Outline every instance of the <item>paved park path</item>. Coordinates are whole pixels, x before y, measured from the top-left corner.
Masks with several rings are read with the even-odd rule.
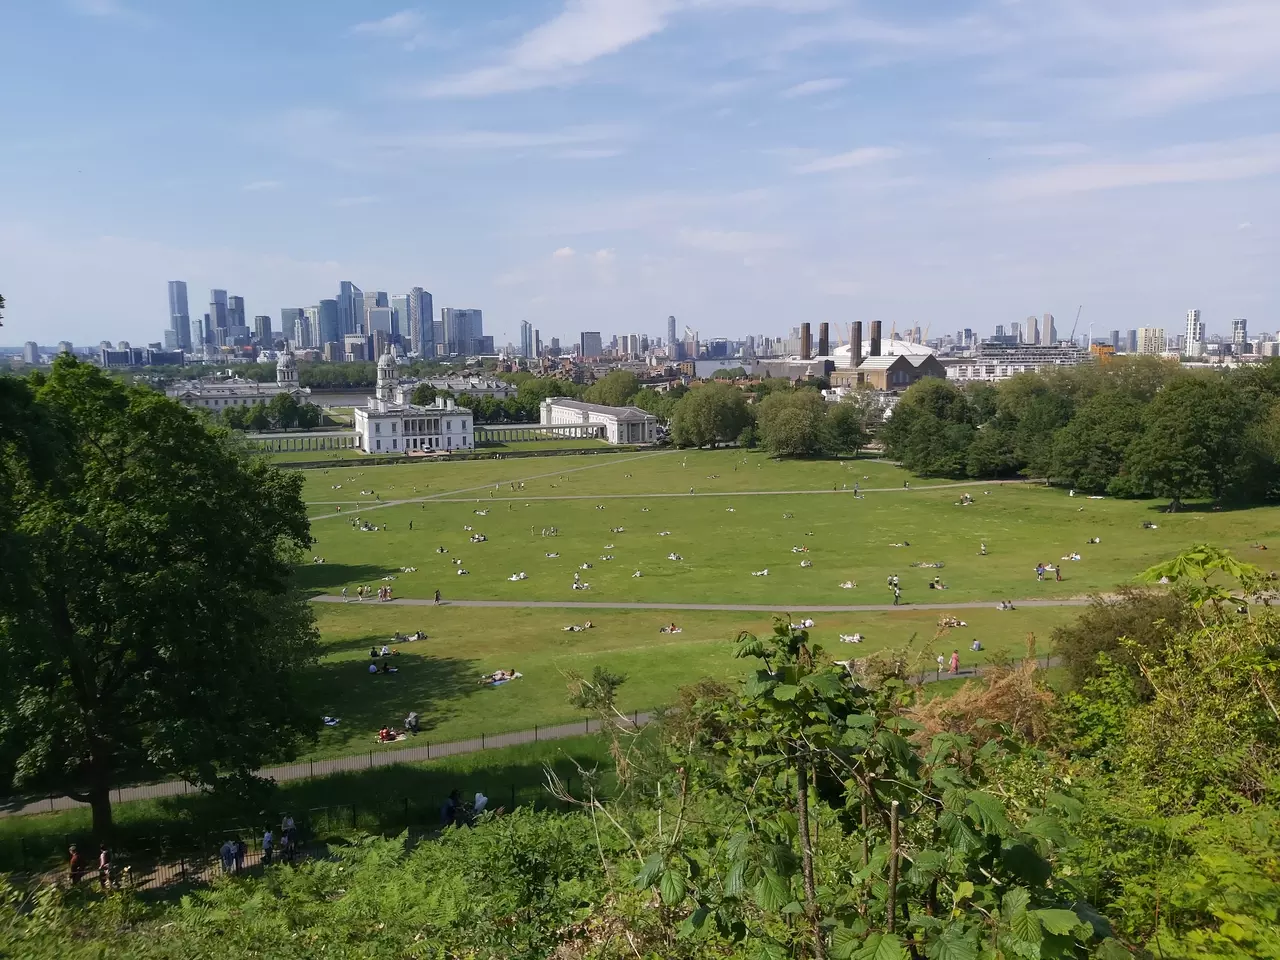
[[[998,601],[970,601],[951,603],[904,603],[897,606],[890,604],[832,605],[813,605],[801,603],[763,605],[753,604],[678,603],[660,602],[601,602],[494,600],[443,600],[439,606],[491,608],[601,609],[714,611],[778,613],[788,609],[794,612],[906,612],[917,610],[995,609]],[[389,601],[361,601],[330,595],[312,597],[313,602],[330,603],[369,603],[408,606],[435,606],[433,599],[399,598]],[[1086,606],[1091,602],[1089,596],[1054,599],[1030,599],[1016,601],[1015,608],[1067,607]]]
[[[424,737],[416,738],[422,745],[401,749],[378,748],[369,752],[320,761],[305,761],[256,771],[257,775],[280,782],[294,781],[340,773],[352,773],[379,767],[418,762],[537,742],[557,740],[600,732],[599,720],[585,719],[580,721],[516,732],[480,736],[469,740],[435,743]],[[74,809],[88,806],[65,796],[51,796],[40,799],[12,798],[0,802],[0,817],[18,816]],[[119,788],[112,792],[112,803],[180,796],[200,792],[185,781],[177,780],[153,784]],[[977,667],[961,670],[958,675],[928,671],[912,677],[912,682],[927,683],[952,679],[971,679],[985,673],[991,667]],[[653,713],[635,712],[629,718],[634,725],[642,726],[653,720]],[[1037,658],[1041,669],[1058,665],[1058,658]],[[501,603],[495,605],[516,606],[521,604]]]

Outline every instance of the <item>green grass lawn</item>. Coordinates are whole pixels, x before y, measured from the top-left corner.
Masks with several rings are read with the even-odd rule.
[[[961,489],[922,489],[865,494],[726,496],[704,494],[662,497],[539,499],[525,499],[504,488],[489,497],[427,501],[363,512],[361,507],[313,523],[314,553],[327,561],[300,571],[307,589],[332,593],[390,577],[396,596],[426,598],[439,588],[447,599],[527,601],[619,601],[764,604],[778,606],[881,604],[891,600],[885,578],[899,575],[905,603],[1070,597],[1109,589],[1198,541],[1212,542],[1265,565],[1272,554],[1250,550],[1252,543],[1280,537],[1280,507],[1218,513],[1189,511],[1173,515],[1158,514],[1151,502],[1070,498],[1062,490],[1016,485],[963,488],[976,493],[973,506],[956,506]],[[556,488],[582,497],[597,486],[614,489],[628,470],[637,482],[653,460],[564,474]],[[1063,565],[1063,581],[1036,581],[1036,562]],[[367,533],[350,524],[357,515],[379,528]],[[589,591],[573,590],[575,572],[592,587]],[[949,587],[942,593],[927,588],[936,575]],[[488,542],[471,544],[473,533],[484,533]],[[1079,562],[1059,560],[1074,551],[1083,557]],[[944,562],[942,570],[911,564]],[[1155,531],[1141,528],[1145,519],[1158,523]],[[514,583],[507,578],[522,571],[528,578]],[[767,578],[750,575],[768,568]],[[557,537],[542,535],[555,526]],[[984,541],[989,555],[978,556]]]
[[[621,709],[630,712],[669,703],[678,687],[708,676],[727,680],[745,676],[749,666],[732,658],[733,642],[741,629],[759,633],[773,629],[769,615],[727,612],[605,611],[407,607],[355,602],[344,605],[321,605],[317,611],[325,649],[325,659],[307,681],[306,698],[320,713],[341,718],[339,726],[325,728],[310,757],[319,758],[395,747],[374,745],[375,732],[385,724],[397,725],[410,710],[420,713],[426,737],[437,743],[566,722],[581,716],[566,701],[569,674],[589,675],[597,664],[628,676],[617,698]],[[816,625],[809,633],[833,661],[911,646],[929,664],[937,653],[960,649],[963,666],[972,666],[971,641],[980,637],[985,648],[979,659],[1024,654],[1027,633],[1036,633],[1043,653],[1053,626],[1076,613],[1070,608],[1031,608],[1004,613],[992,609],[957,611],[968,626],[939,636],[939,611],[813,614]],[[368,674],[370,648],[387,643],[398,647],[397,674]],[[519,670],[524,678],[496,688],[478,686],[478,676],[500,668]],[[396,645],[390,639],[397,630],[408,634],[421,628],[429,634],[428,640]],[[839,635],[860,632],[866,639],[859,645],[839,642]],[[565,633],[564,625],[594,623],[589,632]],[[674,620],[683,632],[663,635],[660,628]]]

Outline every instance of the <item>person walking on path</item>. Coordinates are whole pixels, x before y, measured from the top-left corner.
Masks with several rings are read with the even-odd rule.
[[[960,661],[958,651],[953,649],[953,652],[950,659],[950,673],[953,675],[958,675]]]
[[[73,844],[69,849],[69,873],[70,883],[74,885],[78,884],[83,878],[85,871],[83,860],[78,850],[77,846]]]
[[[262,860],[264,866],[270,866],[272,862],[274,843],[273,831],[269,828],[264,831],[262,842],[262,849],[263,853]]]
[[[111,883],[111,857],[110,852],[105,843],[100,845],[98,862],[99,870],[99,882],[104,890],[109,888]]]
[[[899,586],[895,583],[893,590],[894,594],[894,598],[893,605],[896,606],[900,604],[901,591]]]
[[[434,590],[434,603],[438,606],[441,602],[441,593],[439,589]]]

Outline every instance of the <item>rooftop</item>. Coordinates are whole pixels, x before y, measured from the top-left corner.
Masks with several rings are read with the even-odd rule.
[[[546,402],[555,405],[590,413],[594,413],[616,417],[619,421],[628,421],[656,419],[655,415],[634,406],[623,406],[619,407],[597,404],[593,404],[561,397],[550,397]]]

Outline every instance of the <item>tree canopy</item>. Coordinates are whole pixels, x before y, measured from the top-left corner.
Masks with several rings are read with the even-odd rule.
[[[299,672],[317,656],[316,638],[308,603],[293,587],[292,568],[311,540],[299,478],[242,451],[190,411],[144,387],[131,387],[69,357],[59,357],[47,379],[38,376],[16,389],[0,385],[0,434],[8,433],[3,461],[10,480],[0,519],[8,525],[0,555],[0,648],[7,664],[0,694],[0,738],[17,759],[11,774],[15,785],[67,793],[92,804],[96,834],[107,835],[111,826],[110,789],[127,776],[175,775],[210,785],[224,775],[244,775],[265,761],[289,757],[319,719],[298,695]],[[15,404],[28,409],[13,429],[1,409]]]

